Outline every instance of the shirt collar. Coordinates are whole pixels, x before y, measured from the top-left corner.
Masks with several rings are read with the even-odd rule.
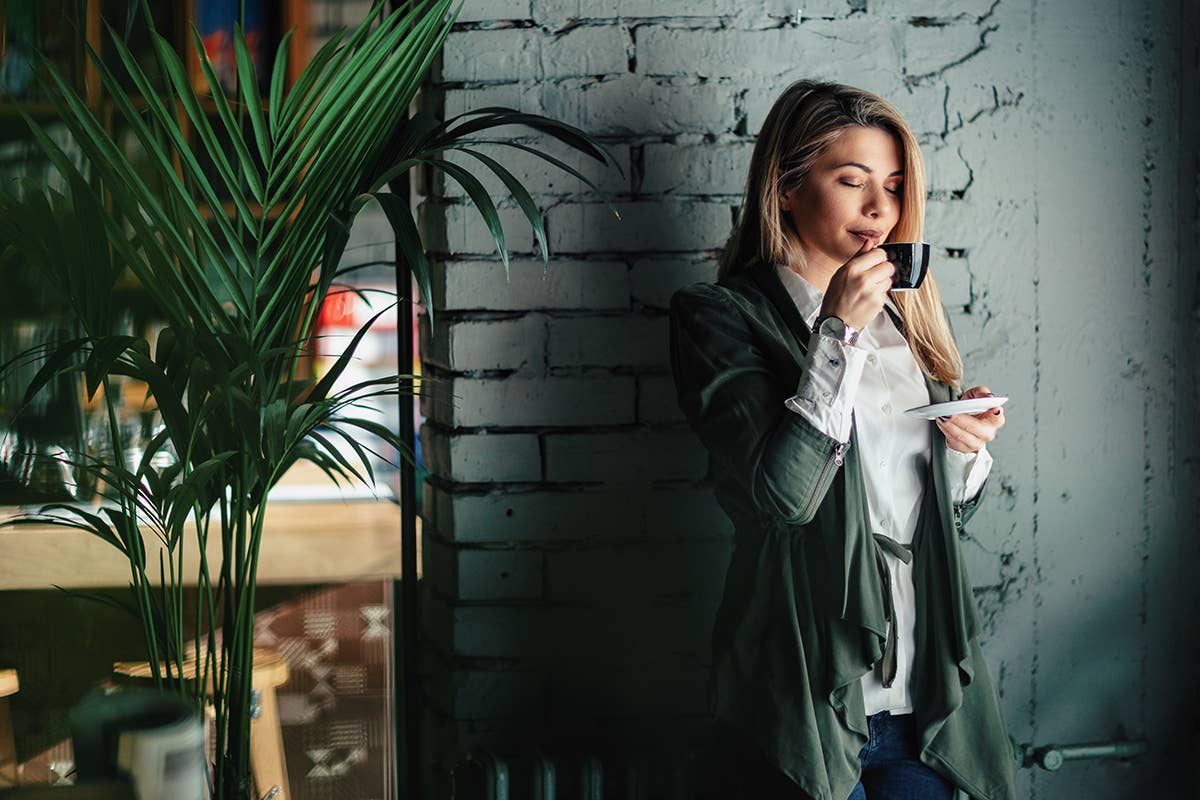
[[[811,329],[819,313],[824,294],[795,271],[782,264],[775,264],[775,269],[784,287],[796,305],[807,326]],[[885,305],[893,310],[900,317],[898,309],[890,296],[885,299]]]

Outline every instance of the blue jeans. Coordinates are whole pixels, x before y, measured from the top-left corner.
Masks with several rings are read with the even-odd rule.
[[[868,717],[869,740],[860,750],[859,757],[863,775],[847,800],[952,800],[955,790],[953,785],[918,759],[919,744],[912,714],[893,716],[886,710]]]

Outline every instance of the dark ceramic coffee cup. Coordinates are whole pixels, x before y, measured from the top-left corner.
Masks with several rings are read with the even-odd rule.
[[[877,245],[884,250],[895,269],[892,291],[907,291],[919,288],[928,270],[931,248],[930,244],[922,242],[887,242]]]

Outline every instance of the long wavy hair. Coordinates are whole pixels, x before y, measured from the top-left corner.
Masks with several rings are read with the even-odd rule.
[[[742,210],[721,256],[717,280],[734,275],[756,261],[804,266],[805,258],[789,215],[780,206],[781,193],[797,191],[804,183],[816,161],[847,127],[856,126],[879,128],[894,135],[901,147],[904,176],[899,219],[886,241],[923,241],[926,186],[924,161],[915,136],[899,112],[885,100],[865,90],[836,83],[801,80],[790,85],[774,103],[759,133],[751,159]],[[930,378],[959,389],[964,372],[961,357],[946,319],[934,276],[930,271],[918,290],[890,293],[904,321],[908,343],[922,371]]]

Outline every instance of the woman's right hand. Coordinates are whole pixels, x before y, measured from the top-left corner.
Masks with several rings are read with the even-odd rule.
[[[891,289],[895,267],[887,258],[886,252],[877,246],[878,242],[872,238],[863,241],[859,251],[837,270],[831,278],[823,299],[820,314],[836,316],[846,324],[860,331],[882,311],[887,292]]]

